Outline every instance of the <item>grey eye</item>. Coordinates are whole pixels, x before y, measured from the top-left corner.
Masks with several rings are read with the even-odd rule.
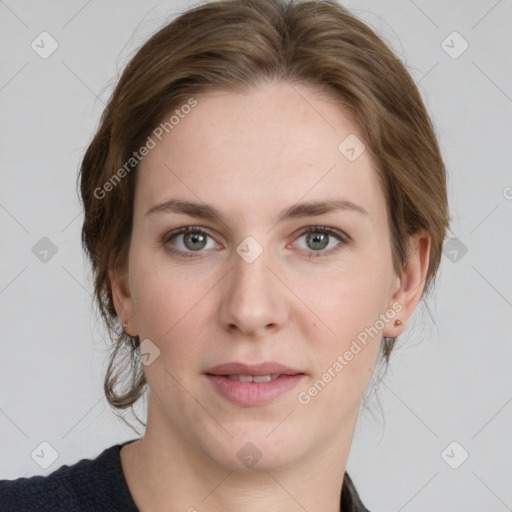
[[[304,239],[305,243],[303,244],[299,244],[299,247],[309,253],[318,253],[319,255],[325,253],[330,253],[331,249],[336,251],[335,247],[341,245],[346,241],[342,234],[339,233],[330,228],[320,227],[311,227],[297,239],[299,240]]]

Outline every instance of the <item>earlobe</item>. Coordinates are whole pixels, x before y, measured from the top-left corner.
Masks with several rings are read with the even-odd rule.
[[[134,315],[133,299],[130,292],[126,273],[118,271],[120,269],[109,269],[109,277],[114,304],[119,320],[127,334],[131,336],[137,336],[137,330]]]
[[[404,267],[400,276],[397,276],[397,284],[394,288],[389,307],[397,311],[395,322],[390,322],[383,330],[383,336],[388,337],[395,337],[402,333],[405,329],[408,321],[420,300],[424,289],[426,276],[428,271],[431,239],[429,234],[425,230],[421,230],[410,236],[410,255]]]

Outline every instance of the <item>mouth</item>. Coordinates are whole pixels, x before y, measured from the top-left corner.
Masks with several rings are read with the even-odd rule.
[[[266,362],[258,364],[230,363],[222,364],[208,370],[205,374],[213,388],[219,395],[228,400],[239,405],[252,406],[263,405],[273,401],[278,397],[290,391],[306,376],[305,372],[274,362]]]

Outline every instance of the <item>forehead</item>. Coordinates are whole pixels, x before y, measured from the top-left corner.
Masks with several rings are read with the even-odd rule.
[[[348,199],[377,214],[385,213],[384,197],[368,151],[362,150],[364,142],[359,128],[338,103],[328,99],[314,88],[283,83],[261,86],[246,93],[216,92],[195,97],[197,104],[191,109],[186,108],[168,129],[141,163],[137,173],[136,209],[149,207],[169,197],[178,197],[211,204],[229,213],[259,211],[281,211],[283,205],[289,205],[301,200]]]

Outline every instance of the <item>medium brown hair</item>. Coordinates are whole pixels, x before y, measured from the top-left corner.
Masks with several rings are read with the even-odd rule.
[[[150,135],[173,110],[188,103],[194,96],[211,90],[246,91],[259,84],[277,81],[314,86],[318,91],[325,91],[350,113],[360,128],[366,145],[375,163],[386,198],[394,268],[399,274],[407,260],[409,252],[408,236],[424,228],[431,236],[430,258],[423,294],[427,291],[435,277],[448,224],[446,174],[433,126],[416,85],[402,63],[371,29],[334,1],[252,0],[220,0],[196,6],[163,27],[144,44],[127,65],[102,115],[99,128],[84,155],[79,177],[85,216],[82,231],[83,246],[92,263],[96,301],[114,343],[104,384],[107,400],[118,411],[132,406],[143,393],[146,383],[142,365],[134,353],[140,342],[138,336],[130,337],[122,331],[114,306],[108,273],[111,268],[126,269],[132,225],[137,160],[132,155],[146,144]],[[387,365],[396,338],[383,338],[381,353]],[[115,363],[124,352],[125,360]]]

